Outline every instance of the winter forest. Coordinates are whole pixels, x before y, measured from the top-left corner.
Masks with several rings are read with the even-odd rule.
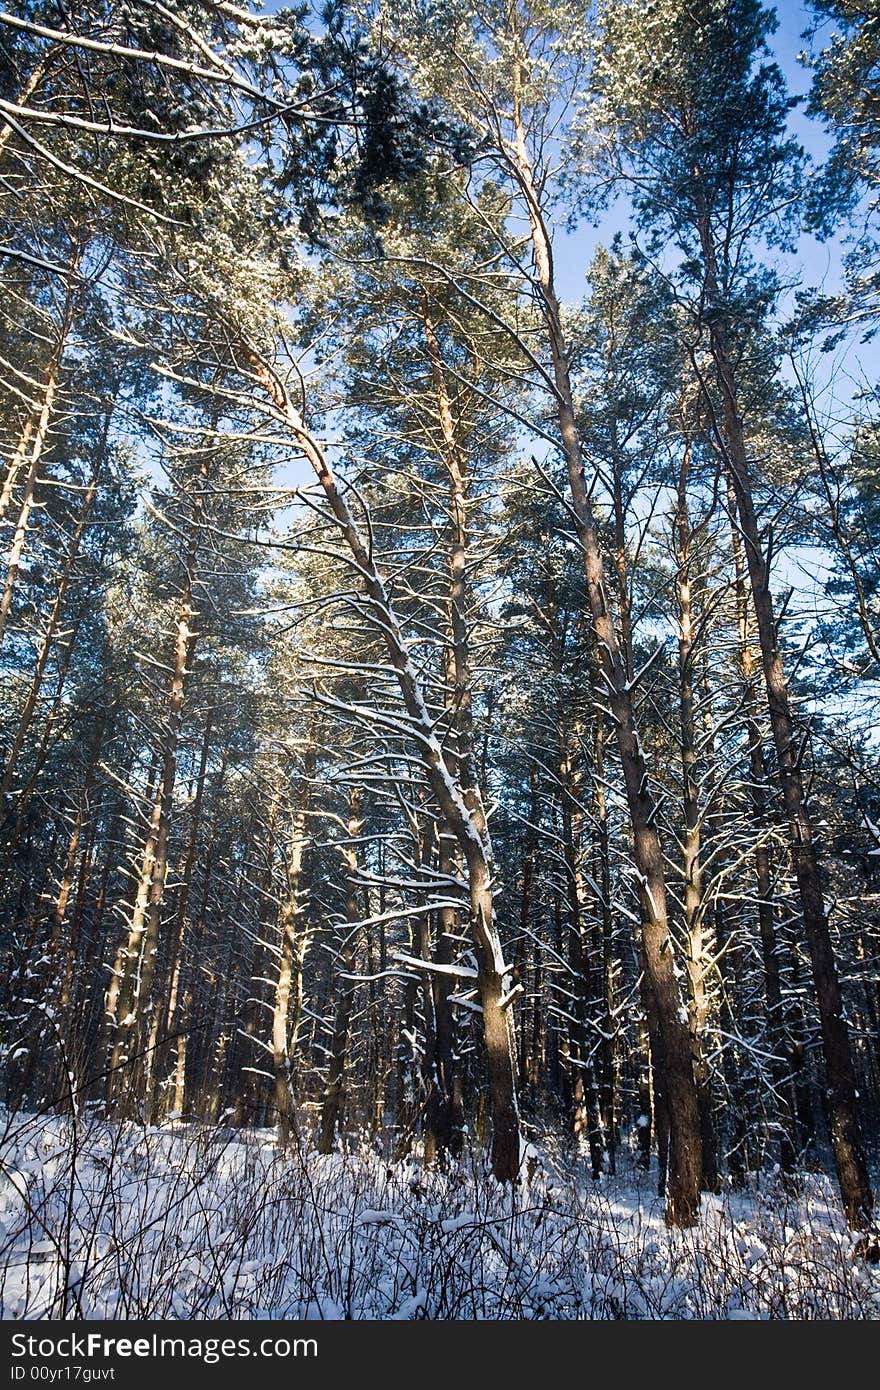
[[[6,1318],[867,1318],[880,1316],[876,1182],[880,1139],[880,393],[880,15],[860,0],[501,0],[331,0],[323,9],[198,0],[21,0],[0,16],[0,944],[0,1301]]]

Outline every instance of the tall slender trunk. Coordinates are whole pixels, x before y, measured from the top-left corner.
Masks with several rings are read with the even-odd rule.
[[[583,777],[576,748],[578,740],[576,727],[570,730],[564,727],[560,731],[561,752],[560,771],[563,850],[565,862],[568,915],[568,957],[573,975],[569,1057],[572,1068],[573,1116],[573,1131],[576,1138],[586,1130],[593,1178],[598,1180],[602,1170],[603,1144],[592,1057],[589,1045],[587,1014],[594,981],[585,950],[585,928],[586,890],[583,873],[582,818],[579,801],[583,788]]]
[[[750,638],[749,607],[742,542],[737,524],[735,494],[728,478],[728,508],[734,568],[739,664],[743,681],[749,761],[750,789],[753,823],[757,839],[754,858],[758,926],[764,975],[767,1036],[772,1055],[771,1070],[779,1129],[779,1157],[781,1170],[787,1174],[794,1170],[797,1158],[796,1129],[796,1100],[794,1094],[794,1073],[797,1062],[786,1031],[780,960],[773,900],[773,877],[770,850],[766,840],[768,825],[768,779],[764,756],[764,745],[757,709],[755,657]]]
[[[148,1051],[147,1102],[150,1120],[154,1120],[162,1098],[158,1091],[159,1075],[159,1047],[173,1036],[175,1058],[171,1105],[162,1106],[178,1114],[182,1113],[186,1063],[186,1034],[183,1026],[184,1020],[185,991],[181,993],[181,980],[186,962],[184,946],[189,922],[189,906],[201,824],[208,765],[216,708],[212,702],[207,713],[195,781],[195,788],[191,809],[191,822],[177,897],[175,930],[173,935],[166,1002],[154,1008]],[[215,683],[219,678],[219,670],[215,667],[214,676]]]
[[[602,1000],[604,1006],[600,1055],[601,1062],[600,1103],[607,1144],[609,1171],[614,1175],[616,1164],[615,1155],[618,1136],[618,1091],[617,1026],[615,1015],[614,919],[612,911],[610,838],[605,780],[605,731],[604,718],[600,711],[595,720],[593,773],[594,813],[597,830],[595,851],[599,861],[598,872],[594,876],[598,890],[598,910],[600,929],[599,953],[601,958]]]
[[[416,1108],[415,1071],[412,1041],[415,1024],[418,982],[413,976],[406,981],[397,1039],[397,1079],[396,1136],[393,1154],[396,1162],[402,1162],[411,1153],[415,1129],[414,1114]],[[415,950],[411,940],[409,946],[410,951]]]
[[[303,1005],[303,970],[309,942],[309,934],[303,920],[303,860],[308,841],[307,825],[316,754],[309,736],[303,774],[292,824],[286,895],[279,922],[280,952],[272,1018],[272,1034],[275,1098],[279,1129],[279,1144],[282,1151],[286,1148],[295,1119],[296,1100],[292,1070],[297,1052]]]
[[[434,994],[429,970],[425,970],[418,981],[412,976],[405,985],[403,1011],[397,1046],[398,1132],[395,1152],[399,1160],[410,1153],[418,1122],[424,1117],[424,1161],[428,1166],[436,1153],[433,1130],[426,1112],[434,1084],[436,1037],[434,1019]],[[425,792],[419,795],[420,804],[412,822],[413,861],[421,867],[432,868],[435,860],[436,819],[425,804]],[[410,955],[420,954],[426,962],[431,960],[430,928],[423,917],[419,924],[406,923]],[[422,999],[423,1019],[421,1048],[417,1042],[417,1005],[420,994]]]
[[[87,939],[84,927],[85,905],[91,872],[94,867],[99,830],[97,808],[90,805],[88,814],[83,816],[84,826],[79,854],[79,864],[69,921],[65,969],[61,992],[61,1006],[65,1014],[68,1054],[86,1065],[94,1060],[88,1050],[79,1056],[77,1050],[80,1036],[88,1034],[90,1029],[95,975],[89,970],[87,980],[77,976],[76,965],[79,958],[91,958],[90,949],[91,941]],[[94,954],[99,960],[103,954],[102,950]]]
[[[683,901],[688,983],[688,1005],[695,1077],[699,1098],[703,1162],[702,1184],[705,1190],[715,1192],[719,1187],[717,1143],[714,1120],[712,1078],[707,1049],[707,1033],[710,1005],[706,976],[711,954],[703,892],[701,853],[701,816],[697,767],[697,736],[694,693],[695,625],[692,566],[694,536],[689,512],[688,493],[692,446],[690,437],[686,433],[681,457],[674,524],[677,565],[676,580],[679,618],[678,669],[683,821],[682,868],[684,883]]]
[[[30,454],[24,480],[23,491],[8,560],[3,592],[0,598],[0,643],[5,637],[26,543],[29,523],[34,506],[38,473],[53,416],[63,351],[70,320],[71,308],[67,308],[58,331],[58,341],[49,365],[41,408],[30,442]]]
[[[466,457],[459,446],[441,349],[427,292],[422,290],[421,317],[428,351],[437,417],[440,427],[442,460],[448,479],[449,554],[448,629],[444,657],[445,701],[450,732],[447,766],[460,783],[465,803],[474,804],[479,792],[473,762],[472,680],[470,658],[468,555],[468,470]],[[439,973],[431,980],[434,1031],[432,1092],[429,1096],[426,1114],[430,1136],[426,1142],[431,1149],[459,1154],[464,1140],[461,1085],[456,1052],[456,1026],[450,997],[455,990],[450,975]],[[448,966],[454,962],[461,913],[448,906],[439,909],[436,963]],[[458,873],[460,853],[454,833],[446,823],[438,827],[438,872],[447,880],[454,880]]]
[[[201,864],[202,880],[198,905],[190,921],[187,913],[189,943],[186,957],[193,966],[184,982],[179,978],[173,1018],[176,1052],[173,1088],[173,1111],[183,1114],[188,1094],[192,1096],[188,1106],[191,1111],[196,1109],[196,1097],[201,1098],[207,1084],[204,1060],[215,1040],[205,1025],[216,1020],[218,1013],[205,1006],[206,991],[195,989],[199,974],[197,966],[202,956],[202,942],[204,937],[218,851],[218,834],[222,793],[228,765],[228,753],[224,750],[217,772],[214,790],[215,811],[205,835],[205,847]],[[243,885],[242,879],[236,896],[229,904],[229,920],[236,921]],[[190,1069],[190,1051],[196,1051],[195,1065]],[[199,1043],[198,1050],[191,1046],[194,1037]],[[187,1082],[192,1079],[191,1092],[187,1092]],[[181,973],[185,963],[181,957]]]
[[[362,825],[360,789],[353,788],[350,794],[348,838],[344,851],[346,870],[346,897],[341,954],[342,970],[340,974],[327,1085],[322,1105],[317,1149],[324,1155],[332,1152],[337,1129],[343,1123],[346,1098],[345,1079],[351,1017],[354,999],[354,983],[351,977],[355,971],[358,927],[360,917],[356,879],[358,864],[357,841]]]
[[[849,1032],[844,1015],[840,984],[824,903],[820,870],[804,788],[792,709],[775,620],[769,573],[754,502],[743,419],[739,407],[735,369],[728,350],[724,325],[717,320],[710,326],[710,342],[722,407],[722,440],[743,538],[782,796],[789,824],[790,850],[798,887],[817,1000],[826,1070],[828,1111],[834,1157],[844,1207],[851,1227],[858,1230],[869,1227],[874,1202],[860,1134],[857,1094]],[[718,281],[707,227],[702,234],[710,280]]]
[[[670,1125],[667,1221],[685,1227],[695,1222],[699,1211],[702,1164],[699,1102],[693,1071],[689,1032],[676,971],[669,925],[663,855],[656,819],[658,809],[650,785],[649,768],[638,733],[631,686],[606,591],[604,563],[576,426],[569,366],[555,285],[551,246],[528,153],[519,95],[514,93],[515,152],[512,164],[528,210],[535,267],[552,361],[561,443],[566,461],[576,532],[584,560],[589,606],[596,638],[600,671],[615,724],[633,840],[633,850],[642,903],[644,960],[664,1058],[664,1086]]]
[[[265,1028],[265,1009],[271,1006],[263,990],[278,962],[274,960],[270,940],[271,934],[278,921],[278,906],[274,892],[276,877],[276,838],[285,776],[280,766],[276,772],[264,825],[260,837],[263,848],[263,871],[257,891],[259,906],[256,915],[257,925],[249,965],[249,992],[243,1008],[241,1024],[237,1031],[235,1051],[238,1062],[239,1080],[234,1122],[237,1126],[262,1124],[268,1077],[262,1069],[253,1065],[255,1053],[260,1047]],[[215,837],[212,829],[210,839]]]
[[[50,943],[54,950],[61,945],[69,900],[73,886],[80,843],[83,828],[93,811],[91,797],[110,710],[108,701],[102,700],[98,710],[81,792],[65,858],[65,863],[50,924]],[[77,939],[75,932],[78,922],[74,920],[66,949],[66,959],[61,988],[61,1005],[66,1009],[68,1003],[76,953]]]
[[[70,915],[69,937],[75,944],[80,959],[87,955],[96,960],[105,960],[108,945],[105,923],[105,912],[108,886],[113,873],[119,866],[124,856],[120,854],[117,838],[125,817],[126,799],[121,789],[127,782],[135,755],[133,747],[128,746],[119,771],[119,783],[114,786],[109,819],[106,829],[98,841],[95,815],[89,821],[89,841],[93,846],[97,840],[103,850],[103,858],[93,897],[90,921],[88,909],[91,869],[99,864],[96,851],[94,866],[87,851],[83,853],[75,900]],[[70,1012],[72,1023],[76,1031],[82,1031],[84,1024],[81,1015],[86,1005],[91,1006],[91,994],[87,987],[86,972],[73,969],[71,977],[71,992],[73,1000]],[[103,1020],[106,992],[97,1011]]]
[[[29,412],[25,419],[17,441],[15,449],[6,470],[0,490],[0,522],[4,518],[11,502],[16,484],[28,452],[36,422],[35,415]]]
[[[0,881],[4,880],[15,854],[30,804],[39,784],[42,773],[53,747],[53,735],[65,705],[64,696],[78,634],[94,586],[90,586],[81,610],[77,614],[71,629],[63,634],[63,650],[58,666],[52,696],[27,779],[20,791],[13,797],[13,808],[6,820],[13,824],[0,859]]]
[[[520,978],[525,977],[532,935],[531,922],[536,872],[539,811],[538,788],[538,769],[535,760],[529,762],[529,813],[522,859],[522,880],[519,915],[519,940]],[[521,1039],[519,1068],[520,1084],[528,1087],[534,1098],[540,1072],[541,1024],[540,958],[537,951],[532,951],[535,978],[533,988],[532,1024],[530,1033],[523,1024]]]
[[[649,1113],[651,1122],[648,1127],[648,1136],[653,1131],[657,1149],[658,1175],[657,1192],[661,1197],[665,1194],[668,1182],[671,1138],[671,1124],[666,1092],[666,1074],[663,1038],[649,976],[645,969],[644,948],[642,954],[642,996],[648,1044],[647,1051],[646,1085],[651,1111],[642,1113],[640,1120]],[[646,1149],[642,1140],[640,1149],[645,1161],[644,1167],[649,1167],[650,1140]]]
[[[103,441],[98,453],[83,501],[81,513],[73,533],[58,583],[54,600],[46,622],[29,689],[21,712],[0,785],[0,800],[9,794],[16,774],[18,761],[28,735],[37,705],[48,660],[57,634],[67,592],[97,492],[98,484],[104,461],[109,419],[108,415]]]

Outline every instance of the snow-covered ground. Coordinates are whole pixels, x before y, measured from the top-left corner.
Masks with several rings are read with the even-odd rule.
[[[436,1318],[875,1318],[880,1316],[880,1269],[855,1256],[827,1179],[810,1175],[795,1198],[768,1181],[760,1190],[705,1199],[701,1225],[689,1232],[669,1232],[647,1179],[607,1180],[600,1187],[542,1153],[532,1180],[511,1193],[471,1169],[427,1174],[413,1161],[390,1168],[377,1154],[278,1157],[272,1135],[181,1126],[149,1131],[96,1121],[20,1116],[0,1120],[0,1306],[4,1318]]]

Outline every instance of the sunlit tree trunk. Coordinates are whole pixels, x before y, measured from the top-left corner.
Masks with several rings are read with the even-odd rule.
[[[782,794],[789,825],[791,855],[797,881],[818,1006],[827,1078],[828,1112],[836,1170],[849,1223],[856,1230],[870,1225],[873,1199],[860,1133],[858,1103],[849,1032],[844,1015],[839,978],[824,903],[820,870],[804,788],[792,709],[777,630],[768,567],[755,508],[744,427],[738,399],[735,368],[728,351],[725,328],[719,320],[710,325],[710,342],[721,401],[721,435],[742,534]],[[708,225],[702,223],[701,232],[709,285],[718,283]]]
[[[15,105],[21,107],[27,104],[42,82],[52,61],[59,50],[56,45],[51,45],[41,54],[28,77],[19,91],[15,100]],[[1,162],[13,132],[12,126],[5,121],[0,131],[0,160]]]
[[[684,925],[688,982],[688,1004],[695,1076],[699,1100],[702,1143],[702,1186],[709,1191],[719,1190],[717,1142],[713,1112],[712,1076],[707,1053],[709,998],[706,977],[712,954],[703,889],[701,854],[702,819],[697,774],[697,734],[694,691],[695,627],[692,563],[693,557],[693,530],[689,514],[688,491],[692,444],[689,436],[685,435],[679,472],[677,502],[674,523],[677,562],[679,715],[684,829],[682,851]]]
[[[350,795],[347,843],[343,851],[346,868],[345,899],[345,914],[340,955],[341,968],[337,988],[336,1014],[333,1030],[328,1078],[322,1105],[317,1146],[320,1154],[332,1153],[337,1129],[343,1125],[346,1096],[345,1079],[351,1017],[354,999],[354,983],[352,979],[355,970],[360,914],[356,878],[358,866],[357,839],[362,826],[360,789],[353,788]]]
[[[10,505],[18,478],[27,456],[36,421],[35,416],[29,413],[26,417],[17,441],[15,449],[5,472],[0,493],[0,522],[4,518]]]
[[[609,1171],[614,1174],[616,1166],[615,1154],[618,1136],[618,1075],[617,1042],[618,1029],[615,1014],[614,921],[612,907],[611,843],[605,782],[605,728],[603,715],[597,712],[594,729],[593,786],[594,812],[596,829],[595,852],[598,859],[598,872],[595,876],[598,891],[598,910],[600,926],[599,956],[601,964],[603,1015],[601,1048],[600,1104],[607,1148]]]
[[[280,952],[272,1018],[272,1036],[275,1101],[279,1130],[279,1144],[282,1150],[286,1148],[295,1119],[296,1101],[292,1071],[297,1052],[303,1005],[303,969],[309,943],[309,932],[304,920],[303,885],[303,860],[308,841],[307,826],[311,792],[310,784],[315,771],[315,750],[311,743],[306,752],[304,769],[291,829],[291,839],[287,873],[286,895],[279,922]]]
[[[67,590],[73,575],[80,548],[92,511],[104,462],[110,419],[108,414],[92,473],[84,495],[80,515],[70,541],[58,582],[55,598],[46,620],[27,695],[21,712],[0,785],[0,800],[9,794],[14,781],[20,755],[25,745],[39,698],[46,668],[57,634],[64,607]]]
[[[472,677],[470,667],[468,552],[468,473],[466,456],[459,446],[440,345],[427,293],[422,291],[421,312],[440,434],[442,458],[448,481],[449,555],[448,631],[444,657],[445,699],[452,736],[446,762],[462,787],[464,799],[473,806],[480,795],[473,769]],[[461,1081],[456,1062],[456,1026],[450,996],[455,990],[449,974],[437,973],[431,982],[433,1013],[433,1078],[426,1109],[426,1159],[432,1152],[460,1154],[463,1140]],[[438,909],[436,964],[452,965],[456,951],[455,938],[461,934],[460,912],[449,906]],[[447,824],[440,825],[437,836],[439,873],[447,880],[454,880],[460,869],[460,853],[455,834]]]
[[[0,643],[5,637],[14,596],[27,541],[28,527],[35,502],[39,468],[52,422],[64,347],[69,329],[72,310],[71,296],[68,292],[64,315],[58,330],[58,341],[49,365],[40,413],[33,430],[17,519],[7,562],[6,575],[0,603]]]
[[[582,816],[579,801],[584,789],[584,781],[580,765],[579,730],[561,729],[562,753],[560,767],[563,851],[565,863],[568,916],[568,957],[572,970],[572,995],[569,1005],[571,1020],[569,1030],[573,1101],[573,1131],[576,1138],[586,1131],[593,1178],[598,1179],[602,1170],[603,1145],[593,1064],[587,1025],[587,1011],[594,981],[585,950],[587,892],[583,875]]]

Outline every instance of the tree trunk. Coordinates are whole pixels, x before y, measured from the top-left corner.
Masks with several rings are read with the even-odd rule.
[[[788,820],[792,860],[797,881],[818,1006],[826,1070],[828,1109],[835,1164],[847,1219],[854,1230],[869,1228],[874,1202],[860,1135],[856,1083],[835,958],[824,905],[820,871],[803,784],[790,699],[775,621],[767,561],[763,548],[753,497],[743,423],[738,404],[735,373],[727,348],[722,323],[714,321],[709,333],[722,405],[723,442],[743,538],[782,794]]]
[[[52,44],[38,59],[34,67],[17,96],[15,104],[20,107],[26,105],[44,78],[51,62],[62,47],[57,44]],[[0,132],[0,161],[2,159],[13,131],[11,125],[4,121],[4,127]]]
[[[754,860],[758,926],[764,975],[767,1038],[772,1056],[771,1069],[779,1127],[779,1161],[783,1173],[793,1173],[797,1160],[794,1085],[795,1058],[786,1031],[779,953],[773,899],[773,881],[770,851],[766,838],[768,827],[767,775],[761,730],[756,708],[755,659],[749,636],[748,598],[740,533],[737,525],[735,494],[728,478],[728,506],[735,571],[735,585],[740,669],[743,681],[749,757],[750,791],[754,828],[757,838]]]
[[[46,440],[52,422],[63,350],[69,324],[69,310],[59,329],[59,341],[49,365],[41,409],[33,434],[21,501],[7,564],[7,571],[0,606],[0,644],[5,636],[26,543],[29,521],[34,505],[38,471],[43,456]]]
[[[0,492],[0,522],[4,518],[11,502],[17,480],[26,457],[36,422],[33,414],[29,413],[26,417],[17,441],[15,450],[5,473],[2,488]]]
[[[559,731],[562,750],[560,769],[563,851],[565,860],[569,934],[568,956],[573,976],[573,988],[571,1001],[572,1021],[570,1029],[573,1103],[573,1131],[576,1139],[583,1131],[587,1133],[593,1179],[598,1180],[602,1170],[603,1145],[592,1058],[588,1040],[587,1014],[594,976],[589,967],[584,947],[585,929],[584,923],[586,894],[582,864],[582,831],[579,798],[583,790],[581,769],[575,767],[578,738],[576,728],[570,732],[563,728]]]
[[[190,920],[188,913],[203,806],[208,762],[213,731],[216,706],[212,703],[207,713],[195,781],[195,791],[192,803],[190,832],[183,863],[176,910],[176,929],[173,936],[167,999],[163,1007],[160,1003],[154,1010],[147,1059],[147,1103],[151,1122],[155,1121],[160,1108],[178,1114],[183,1112],[186,1068],[186,1035],[184,1027],[189,990],[180,991],[185,962],[184,945]],[[172,1105],[163,1104],[159,1089],[159,1049],[171,1036],[174,1043],[175,1057]],[[214,681],[219,680],[219,671],[215,666]]]
[[[600,1100],[608,1154],[609,1172],[613,1175],[616,1169],[616,1147],[618,1140],[618,1091],[617,1026],[614,1009],[615,988],[614,925],[611,901],[611,860],[607,802],[605,786],[605,733],[603,716],[599,712],[595,724],[593,782],[594,788],[594,812],[597,829],[596,852],[599,861],[598,872],[594,876],[599,892],[598,908],[601,934],[599,948],[601,960],[602,994],[604,1008],[600,1054],[601,1061]]]
[[[323,1100],[317,1146],[319,1154],[332,1153],[337,1129],[343,1124],[346,1097],[345,1078],[351,1016],[354,999],[354,983],[351,977],[355,972],[358,925],[360,918],[356,880],[358,864],[357,841],[362,825],[359,790],[351,789],[348,828],[348,840],[344,853],[346,868],[346,892],[344,933],[341,951],[342,971],[340,976],[327,1086]]]
[[[678,665],[681,764],[682,775],[684,915],[688,985],[688,1004],[695,1079],[698,1093],[702,1142],[702,1185],[705,1191],[719,1191],[717,1140],[715,1130],[712,1078],[707,1049],[709,1006],[706,973],[712,953],[707,937],[701,861],[701,817],[697,771],[697,739],[693,673],[695,657],[695,621],[692,586],[693,533],[688,504],[688,488],[692,443],[686,435],[681,462],[674,527],[677,559],[677,589],[679,622]]]
[[[518,96],[515,96],[516,174],[530,217],[534,258],[553,365],[561,443],[566,461],[576,531],[584,559],[588,598],[596,639],[601,676],[615,724],[633,840],[633,850],[642,903],[644,957],[664,1059],[664,1085],[670,1128],[667,1222],[680,1227],[695,1224],[699,1212],[702,1165],[699,1101],[693,1071],[689,1031],[676,972],[669,926],[663,854],[656,824],[657,806],[651,789],[648,766],[637,730],[631,686],[606,591],[603,559],[576,427],[570,374],[554,278],[551,248],[529,159]]]
[[[82,830],[95,811],[90,802],[110,710],[108,700],[102,700],[97,715],[82,788],[70,837],[50,927],[50,954],[55,954],[61,946],[70,895],[74,880]],[[60,1000],[62,1009],[67,1016],[70,1002],[71,983],[75,967],[77,944],[77,928],[79,917],[78,913],[74,918],[65,952],[65,961],[60,984]],[[72,1018],[66,1019],[68,1036],[70,1038]]]
[[[288,1143],[291,1130],[295,1123],[295,1094],[292,1073],[293,1060],[296,1056],[303,1004],[303,967],[308,947],[308,931],[303,921],[303,898],[302,883],[304,854],[308,842],[307,825],[316,754],[309,736],[304,769],[291,830],[291,840],[288,864],[286,898],[279,920],[280,952],[272,1018],[272,1035],[275,1101],[279,1130],[279,1145],[283,1153]]]
[[[538,823],[539,819],[538,782],[538,765],[532,760],[529,765],[529,816],[523,852],[519,916],[519,978],[524,980],[527,971],[529,954],[533,956],[534,972],[532,1018],[531,1030],[527,1030],[523,1021],[519,1066],[520,1085],[528,1088],[533,1100],[537,1088],[540,1071],[541,1034],[540,983],[540,961],[538,951],[529,949],[532,938],[531,922],[536,871]]]
[[[467,571],[468,531],[468,483],[467,458],[459,447],[442,354],[427,292],[422,290],[421,311],[441,438],[440,453],[448,479],[449,553],[448,629],[444,657],[445,702],[450,733],[447,761],[449,769],[461,784],[465,801],[478,794],[473,762],[472,678],[470,669],[469,586]],[[451,975],[440,973],[433,976],[434,1070],[426,1115],[429,1132],[425,1142],[434,1150],[459,1155],[463,1144],[461,1081],[456,1062],[456,1025],[450,997],[454,990]],[[436,963],[451,966],[456,954],[455,938],[461,934],[460,913],[448,906],[439,909]],[[455,833],[443,823],[438,830],[438,872],[452,882],[459,872],[459,853]]]
[[[28,735],[41,690],[45,671],[63,611],[66,594],[74,569],[83,537],[97,492],[98,483],[105,459],[105,451],[110,418],[108,413],[103,439],[83,501],[82,510],[73,534],[59,579],[55,597],[45,627],[30,685],[20,716],[0,785],[0,801],[9,794],[15,777],[19,757]]]

